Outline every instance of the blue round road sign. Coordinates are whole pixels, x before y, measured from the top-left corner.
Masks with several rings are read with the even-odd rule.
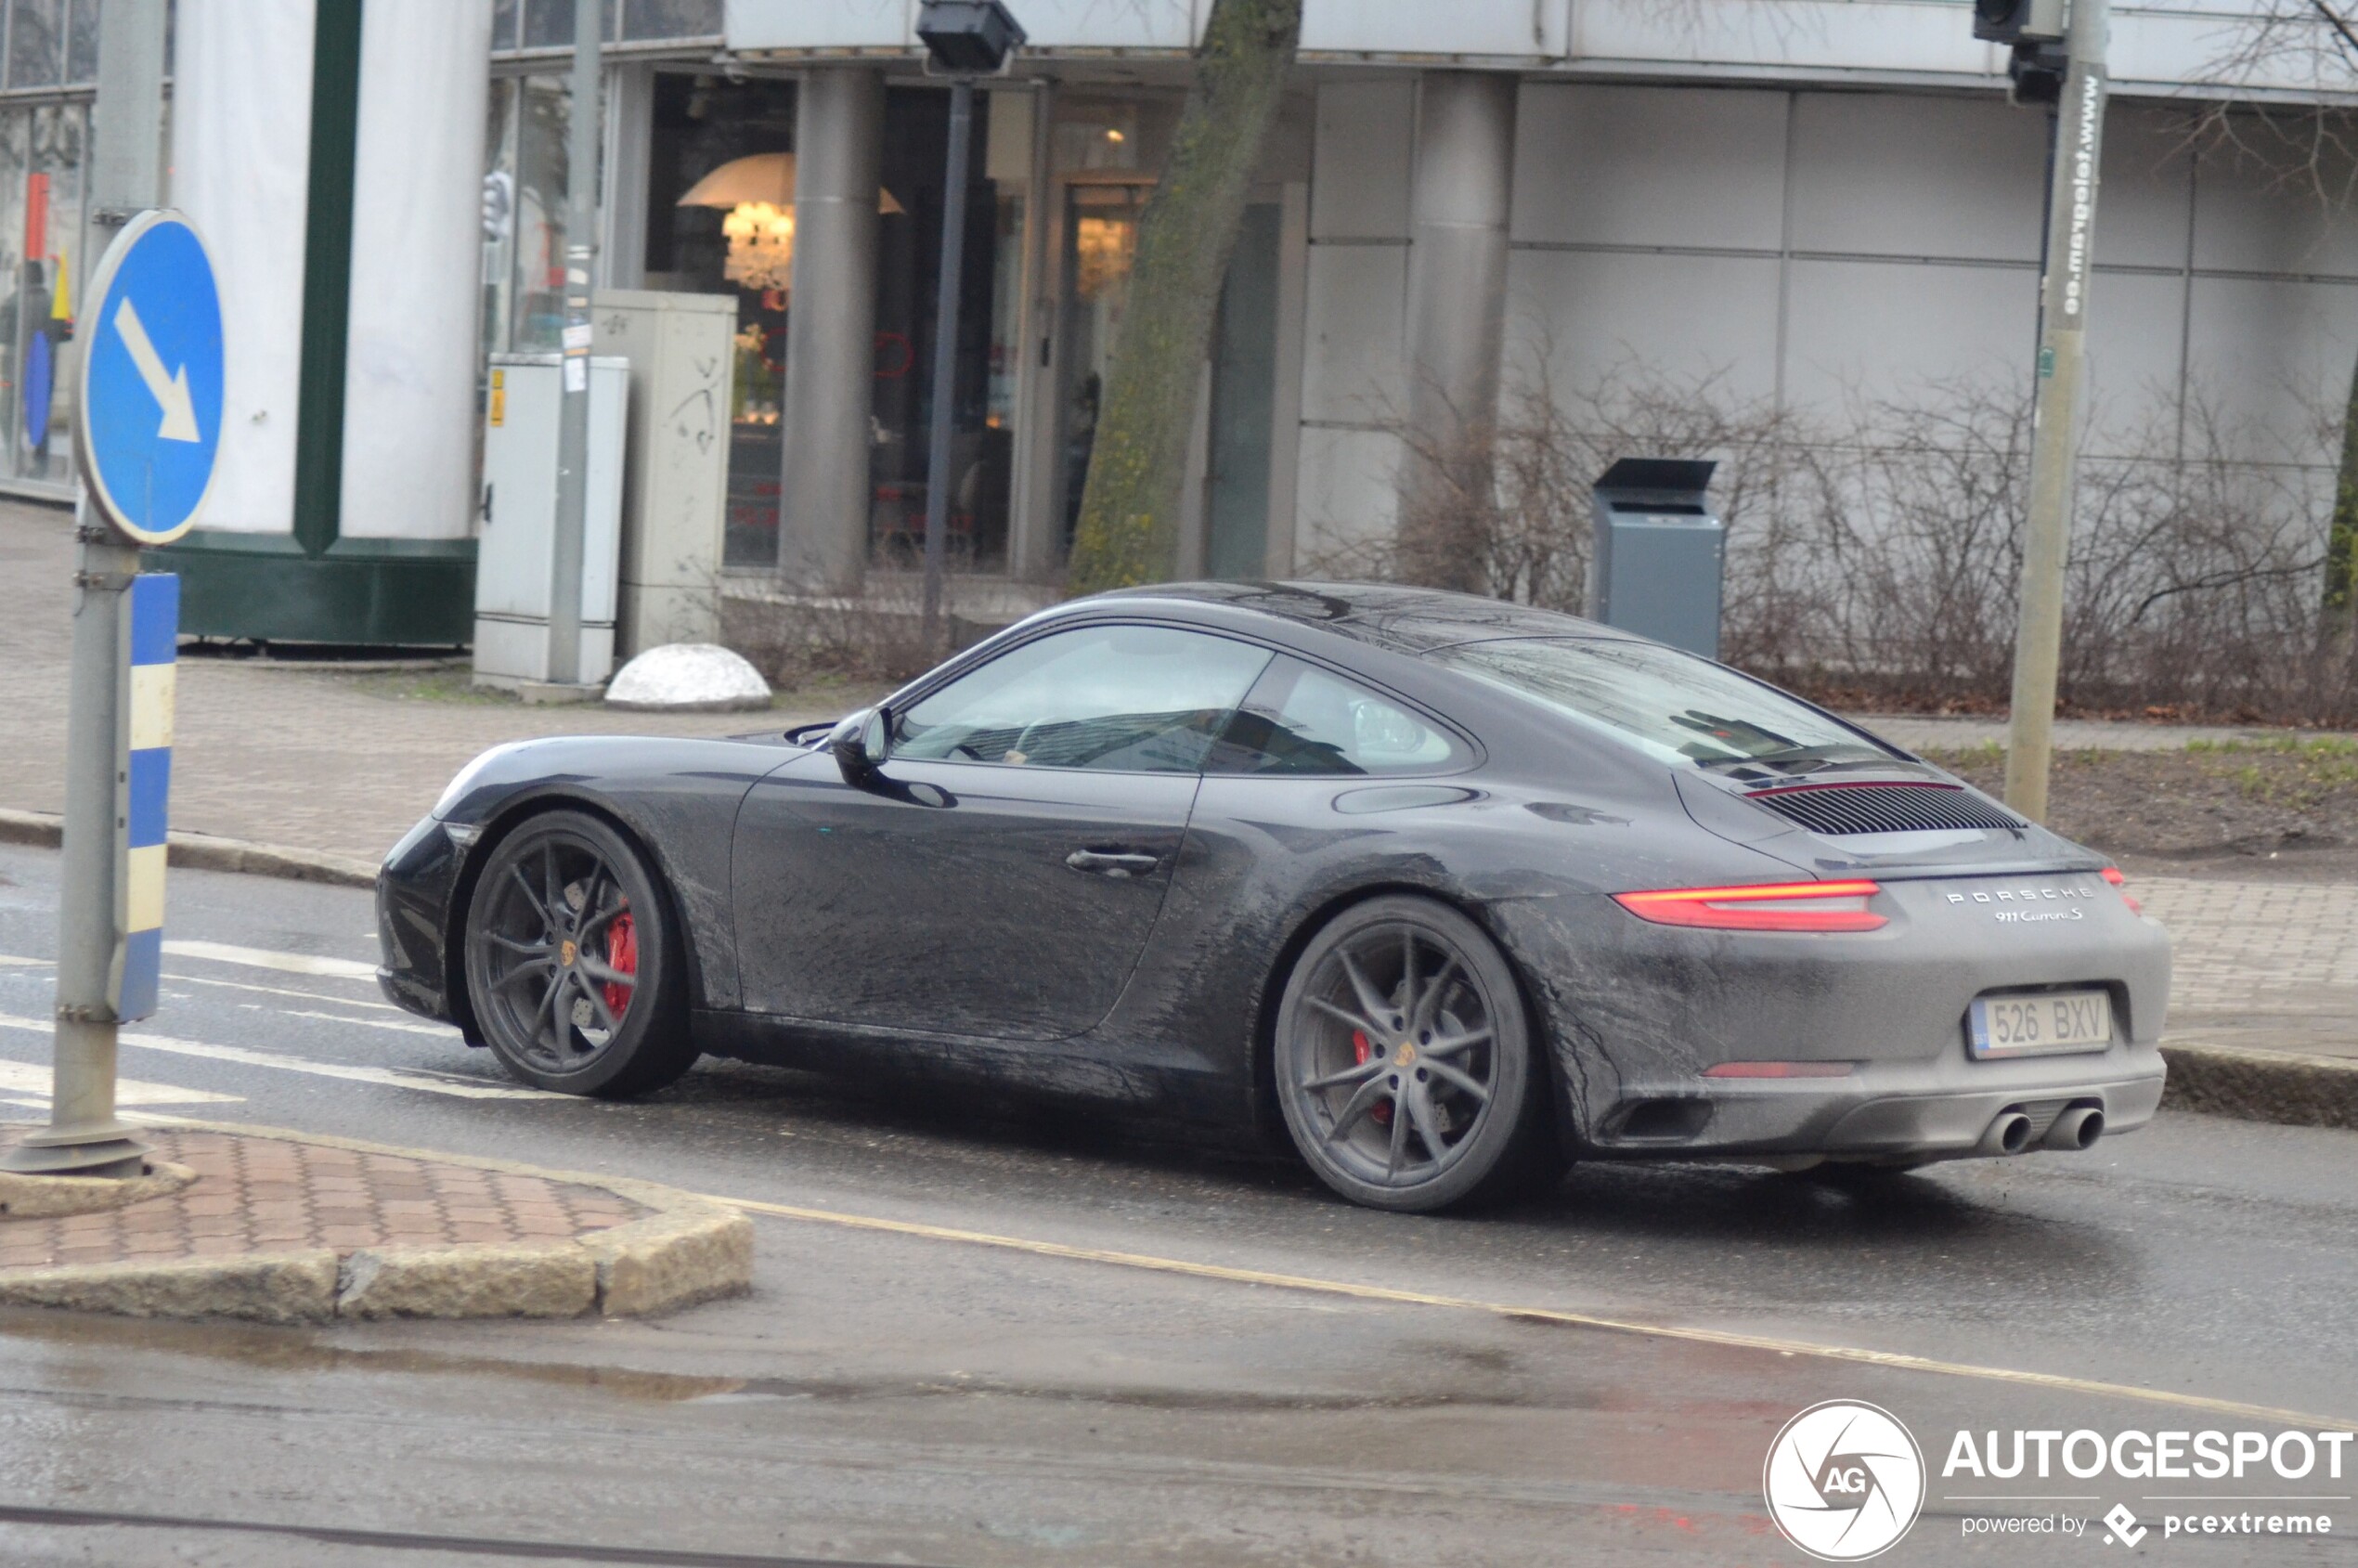
[[[143,544],[166,544],[196,522],[215,470],[224,406],[223,330],[218,293],[209,255],[192,227],[177,212],[155,209],[134,219],[110,246],[86,297],[81,330],[85,356],[75,434],[81,466],[95,503],[121,531]]]

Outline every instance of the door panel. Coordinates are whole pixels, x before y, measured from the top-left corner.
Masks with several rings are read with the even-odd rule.
[[[754,786],[739,815],[733,867],[745,1004],[751,1010],[812,1020],[1018,1040],[1051,1040],[1087,1031],[1110,1011],[1147,942],[1170,881],[1199,778],[1194,773],[1094,772],[977,763],[890,759],[876,787],[846,785],[832,758],[822,753],[789,763]]]

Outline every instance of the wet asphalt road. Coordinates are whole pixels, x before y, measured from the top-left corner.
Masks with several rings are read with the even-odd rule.
[[[755,1293],[657,1322],[253,1328],[0,1314],[0,1562],[683,1562],[679,1553],[918,1563],[1803,1562],[1763,1517],[1760,1464],[1778,1426],[1820,1399],[1866,1398],[1906,1420],[1936,1466],[1924,1518],[1888,1562],[2044,1560],[2098,1548],[2098,1535],[2041,1549],[1963,1534],[1968,1513],[2154,1510],[2155,1483],[2017,1483],[2038,1500],[1992,1502],[1937,1471],[1957,1429],[2271,1426],[2109,1393],[1533,1321],[1502,1312],[1356,1299],[806,1221],[760,1218]],[[1173,1130],[709,1062],[664,1096],[628,1105],[465,1094],[506,1082],[486,1055],[390,1008],[345,965],[373,961],[372,916],[362,892],[175,871],[168,934],[250,953],[168,958],[164,1006],[121,1065],[162,1114],[264,1124],[655,1179],[706,1193],[1242,1269],[1915,1356],[2266,1406],[2348,1426],[2358,1414],[2358,1135],[2178,1116],[2087,1154],[1956,1166],[1859,1195],[1809,1180],[1706,1167],[1582,1167],[1547,1199],[1481,1220],[1397,1219],[1342,1207],[1286,1161],[1198,1152]],[[0,1119],[44,1115],[18,1064],[46,1063],[57,857],[0,847]],[[2358,1505],[2341,1501],[2330,1541],[2170,1541],[2166,1552],[2215,1562],[2358,1560]],[[313,972],[254,962],[252,952],[330,960]],[[2284,1490],[2336,1497],[2358,1487],[2319,1478]]]

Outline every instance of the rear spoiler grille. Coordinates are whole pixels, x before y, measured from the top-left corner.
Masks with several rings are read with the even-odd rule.
[[[1969,829],[2020,829],[2026,822],[1960,785],[1925,782],[1795,784],[1752,792],[1744,797],[1816,833],[1829,836]]]

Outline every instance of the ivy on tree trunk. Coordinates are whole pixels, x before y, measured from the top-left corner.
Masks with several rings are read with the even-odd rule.
[[[1125,308],[1100,412],[1070,558],[1069,587],[1076,594],[1168,579],[1174,574],[1186,458],[1199,383],[1224,276],[1266,133],[1276,114],[1300,32],[1302,0],[1214,0],[1187,98],[1160,181],[1143,212]]]
[[[2341,638],[2348,639],[2353,616],[2354,566],[2358,562],[2358,371],[2354,371],[2347,407],[2335,502],[2328,536],[2325,589],[2325,602],[2332,629]]]

